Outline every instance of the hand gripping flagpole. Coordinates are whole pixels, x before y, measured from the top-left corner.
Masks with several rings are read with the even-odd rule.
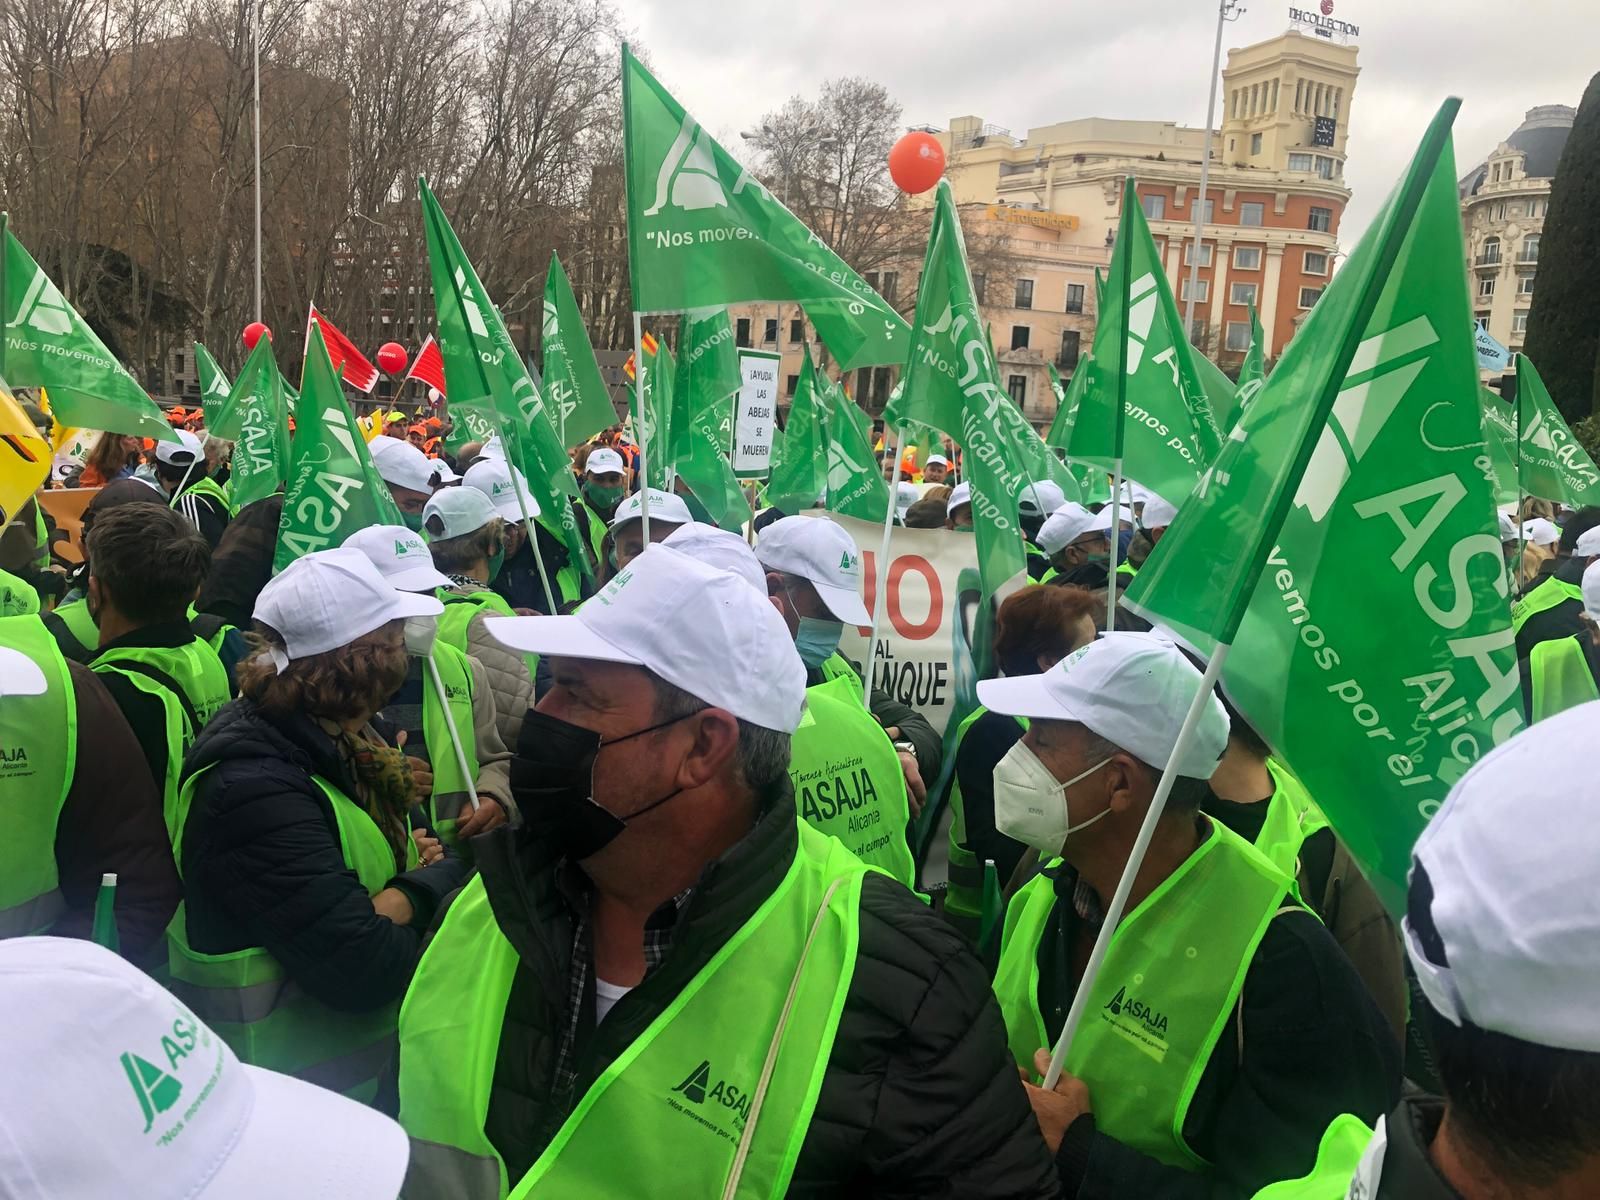
[[[1116,929],[1123,915],[1134,881],[1139,872],[1177,776],[1174,765],[1182,759],[1192,741],[1200,720],[1212,695],[1231,645],[1225,642],[1217,646],[1207,666],[1174,745],[1116,889],[1105,911],[1101,927],[1041,1085],[1047,1090],[1053,1089],[1062,1072],[1064,1060],[1087,1007],[1088,1000]]]
[[[480,805],[476,792],[476,781],[469,765],[455,720],[449,704],[447,694],[441,680],[432,650],[426,657],[426,669],[442,714],[458,767],[466,784],[472,808],[476,812]]]
[[[871,627],[868,639],[868,656],[863,671],[864,682],[863,705],[870,710],[878,632],[885,606],[890,547],[894,517],[896,512],[896,496],[902,469],[901,448],[905,439],[905,426],[903,422],[894,431],[893,452],[895,465],[878,557],[876,563],[874,602]]]

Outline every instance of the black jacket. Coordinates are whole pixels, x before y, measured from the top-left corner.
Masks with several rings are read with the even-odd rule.
[[[311,776],[319,773],[351,797],[356,794],[331,739],[304,713],[282,721],[271,719],[246,698],[225,706],[202,732],[184,761],[184,780],[207,766],[184,826],[180,870],[184,879],[188,936],[194,949],[207,953],[224,953],[257,946],[267,949],[306,992],[337,1009],[363,1012],[399,998],[410,981],[427,927],[440,900],[462,882],[467,868],[456,858],[400,875],[390,883],[404,889],[416,910],[411,924],[402,927],[377,914],[355,873],[345,866],[331,804]]]
[[[1526,659],[1535,645],[1542,641],[1569,636],[1582,632],[1582,602],[1577,599],[1565,599],[1556,605],[1532,616],[1525,622],[1515,638],[1518,659]],[[1559,560],[1549,574],[1567,584],[1580,585],[1587,559],[1569,557]],[[1521,595],[1531,592],[1545,578],[1542,574]]]
[[[992,858],[1002,888],[1012,876],[1027,847],[997,830],[995,823],[993,772],[1000,761],[1023,736],[1023,728],[1015,717],[987,712],[970,725],[957,750],[953,783],[958,781],[961,789],[967,847],[980,863]]]
[[[243,630],[251,629],[253,609],[259,593],[272,576],[272,564],[284,499],[281,492],[244,506],[228,525],[214,549],[210,568],[196,604],[200,611],[214,614]]]
[[[957,933],[896,882],[875,873],[866,878],[862,893],[858,958],[812,1121],[788,1192],[792,1196],[1020,1198],[1055,1196],[1059,1185],[1007,1049],[1003,1023],[983,970]],[[648,1025],[775,888],[795,854],[798,828],[787,787],[749,834],[707,870],[676,919],[668,956],[595,1027],[592,972],[580,1014],[574,1091],[559,1097],[554,1084],[555,1061],[567,1011],[575,921],[555,882],[557,864],[528,832],[502,828],[473,842],[495,918],[521,958],[509,997],[485,1128],[515,1180],[528,1169],[586,1088]]]

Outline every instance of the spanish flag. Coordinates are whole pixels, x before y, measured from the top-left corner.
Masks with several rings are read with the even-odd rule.
[[[654,357],[658,349],[658,341],[648,332],[643,332],[641,338],[642,347],[647,355]],[[629,355],[622,368],[629,380],[637,380],[637,370],[634,352],[630,351]]]
[[[9,522],[48,477],[51,459],[50,447],[12,394],[4,379],[0,377],[0,522]]]

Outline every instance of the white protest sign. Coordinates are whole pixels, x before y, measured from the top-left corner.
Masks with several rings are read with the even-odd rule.
[[[764,478],[768,477],[776,415],[781,356],[770,352],[741,350],[739,357],[742,384],[736,399],[733,445],[731,463],[735,475],[744,478]]]

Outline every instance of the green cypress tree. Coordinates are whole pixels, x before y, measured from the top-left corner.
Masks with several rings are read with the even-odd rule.
[[[1594,286],[1593,265],[1600,260],[1600,77],[1597,73],[1587,86],[1556,171],[1541,241],[1537,285],[1530,310],[1524,352],[1534,363],[1561,413],[1570,424],[1597,410],[1597,361],[1600,357],[1600,290]]]

